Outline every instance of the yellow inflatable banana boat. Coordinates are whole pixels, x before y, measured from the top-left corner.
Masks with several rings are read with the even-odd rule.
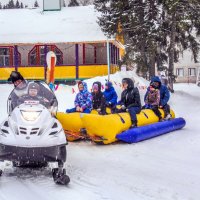
[[[68,141],[72,141],[80,139],[83,139],[83,136],[82,136],[80,131],[83,127],[84,129],[83,120],[82,122],[81,117],[82,113],[77,113],[79,112],[73,113],[68,113],[58,112],[56,116],[58,120],[59,120],[62,125],[64,130],[65,130],[66,136]]]
[[[66,132],[67,138],[69,141],[73,141],[79,139],[85,138],[85,134],[80,131],[85,128],[90,139],[97,143],[109,144],[116,141],[116,135],[130,128],[131,124],[131,121],[129,113],[125,113],[105,115],[98,115],[96,111],[92,111],[92,114],[74,113],[69,114],[65,113],[57,113],[57,117],[63,126],[63,127]],[[146,109],[137,114],[138,126],[142,126],[158,122],[158,118],[151,109]],[[172,109],[171,111],[172,118],[175,118],[175,115]],[[159,110],[164,118],[164,113],[162,109]]]

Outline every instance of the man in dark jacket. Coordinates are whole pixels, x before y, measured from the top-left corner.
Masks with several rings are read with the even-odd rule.
[[[116,92],[111,82],[109,80],[107,83],[106,81],[105,88],[105,92],[104,90],[103,94],[106,100],[106,106],[111,108],[111,109],[115,107],[117,103],[117,99],[118,97]]]
[[[120,103],[121,105],[121,109],[118,109],[118,112],[123,112],[128,111],[131,117],[132,125],[131,127],[136,127],[137,125],[137,121],[136,114],[140,113],[141,109],[141,103],[140,96],[138,88],[134,87],[134,85],[133,81],[129,78],[124,78],[122,81],[122,83],[124,90],[121,95],[121,99]]]
[[[169,100],[170,96],[170,94],[168,88],[164,85],[162,85],[161,81],[158,76],[153,76],[155,77],[152,77],[150,85],[154,85],[158,90],[159,88],[160,94],[160,100],[159,107],[164,110],[164,117],[165,119],[169,119],[171,118],[170,111],[170,106],[167,104]],[[147,95],[150,88],[151,87],[148,87],[144,98],[145,100]]]
[[[93,109],[96,109],[100,115],[105,115],[106,113],[106,101],[104,96],[102,92],[101,91],[101,83],[97,81],[98,82],[94,82],[92,88],[93,92],[92,93],[92,103]]]

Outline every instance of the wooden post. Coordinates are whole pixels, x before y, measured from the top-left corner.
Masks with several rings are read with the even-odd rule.
[[[15,71],[19,70],[18,69],[19,58],[18,57],[18,47],[16,44],[14,47],[14,61]]]
[[[53,83],[54,83],[54,78],[55,64],[55,57],[51,57],[51,61],[50,72],[50,81],[48,82]]]
[[[108,73],[108,80],[110,80],[110,45],[108,39],[107,40],[107,59]]]
[[[83,64],[84,66],[86,62],[84,61],[86,61],[85,58],[86,57],[85,50],[85,44],[83,44]]]
[[[76,66],[76,79],[79,79],[79,48],[78,44],[75,44],[75,56],[76,62],[75,60]]]
[[[94,62],[96,65],[97,61],[97,48],[95,44],[94,49]]]

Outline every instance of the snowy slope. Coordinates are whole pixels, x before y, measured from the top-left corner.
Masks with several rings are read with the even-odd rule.
[[[4,176],[0,178],[0,200],[33,200],[38,199],[47,200],[73,199],[80,200],[146,200],[200,200],[199,188],[200,182],[200,162],[199,158],[200,150],[200,137],[199,133],[200,127],[199,119],[200,109],[200,88],[192,84],[175,84],[176,93],[172,95],[170,104],[178,115],[184,117],[187,122],[187,126],[182,130],[146,141],[136,144],[128,144],[118,143],[105,146],[94,145],[89,142],[83,142],[69,143],[68,148],[68,162],[66,167],[72,181],[68,187],[61,187],[54,184],[50,176],[46,175],[47,171],[18,171],[17,175],[7,167],[7,172]],[[59,109],[64,110],[72,105],[72,88],[60,85],[56,94],[59,100],[60,105]],[[0,99],[1,102],[0,107],[1,112],[0,121],[6,116],[6,99],[13,86],[7,85],[0,85],[0,90],[1,94]],[[128,76],[130,77],[136,75],[128,73],[119,74],[113,75],[112,80],[118,83],[122,77]],[[147,83],[145,80],[135,77],[140,87]],[[89,88],[92,81],[106,79],[98,77],[92,80],[88,80]],[[144,93],[143,89],[140,89],[140,93]],[[114,86],[119,91],[118,85]]]

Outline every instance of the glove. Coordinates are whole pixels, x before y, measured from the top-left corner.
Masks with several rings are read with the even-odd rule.
[[[97,112],[100,112],[102,110],[99,108],[98,107]]]
[[[125,104],[124,106],[123,104],[121,107],[122,110],[125,110],[126,108]]]

